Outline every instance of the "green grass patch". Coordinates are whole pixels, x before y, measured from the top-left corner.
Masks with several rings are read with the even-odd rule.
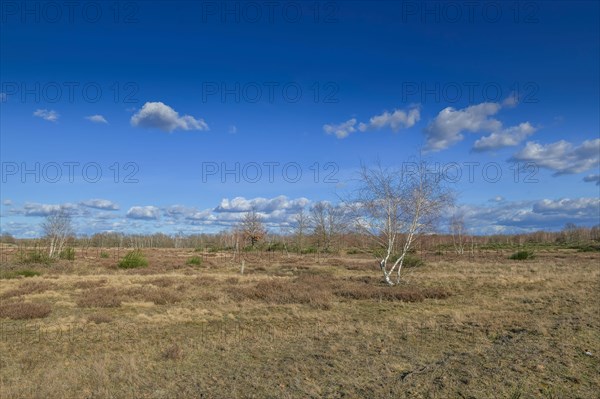
[[[129,269],[133,268],[148,267],[148,261],[140,250],[135,250],[126,254],[123,258],[118,265],[119,268]]]
[[[24,270],[8,271],[4,271],[0,272],[0,279],[13,279],[23,277],[29,277],[40,276],[41,274],[40,272],[32,270],[26,269],[22,269]]]
[[[188,265],[198,266],[202,265],[202,258],[198,256],[194,256],[190,258],[189,258],[186,263]]]

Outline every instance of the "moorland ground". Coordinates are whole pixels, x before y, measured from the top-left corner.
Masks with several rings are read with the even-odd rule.
[[[598,396],[600,381],[599,253],[559,249],[539,250],[533,260],[509,260],[507,252],[480,252],[474,256],[419,254],[425,265],[407,269],[403,286],[383,286],[375,260],[365,255],[322,256],[275,253],[244,254],[244,275],[240,273],[241,260],[226,253],[200,253],[191,249],[142,249],[149,266],[127,270],[116,267],[124,249],[77,249],[74,261],[63,260],[47,265],[24,265],[15,261],[17,249],[4,246],[0,272],[0,398],[345,398],[592,398]]]

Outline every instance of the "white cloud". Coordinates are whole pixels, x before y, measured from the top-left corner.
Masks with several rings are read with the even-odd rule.
[[[481,103],[481,104],[470,106],[466,108],[457,110],[452,107],[448,107],[442,110],[425,129],[425,134],[427,138],[425,149],[427,151],[439,151],[447,148],[464,139],[463,132],[498,131],[502,128],[502,123],[495,119],[489,117],[496,114],[501,108],[501,105],[497,103]]]
[[[573,144],[563,140],[545,145],[534,142],[527,142],[526,146],[510,158],[515,161],[534,162],[537,166],[546,168],[555,171],[555,175],[580,173],[599,166],[600,164],[600,139],[585,140],[580,146],[574,147]]]
[[[151,220],[157,220],[160,215],[160,211],[158,207],[152,206],[134,206],[129,209],[125,217],[132,219]]]
[[[335,134],[337,138],[341,139],[347,137],[351,133],[356,131],[356,126],[357,120],[353,118],[345,122],[337,125],[333,124],[325,124],[322,129],[328,134]]]
[[[53,110],[41,109],[37,109],[33,114],[34,116],[39,117],[47,121],[54,122],[58,120],[60,115],[55,111]]]
[[[270,199],[262,198],[246,199],[243,197],[237,197],[231,200],[227,199],[223,199],[219,205],[213,210],[218,213],[223,212],[247,212],[253,209],[259,212],[263,212],[269,214],[278,211],[292,211],[296,212],[310,203],[308,199],[302,197],[300,198],[290,200],[285,196],[280,196]]]
[[[371,117],[368,124],[362,123],[359,124],[359,130],[363,132],[373,129],[381,129],[385,127],[389,127],[395,132],[402,128],[409,128],[415,125],[420,119],[420,109],[416,107],[407,111],[395,109],[393,113],[386,111],[382,114]]]
[[[584,182],[594,182],[597,184],[595,185],[600,185],[600,174],[593,174],[591,175],[585,176],[583,179]]]
[[[104,116],[98,114],[94,115],[87,116],[84,118],[94,123],[101,123],[108,124],[108,122],[105,118]]]
[[[3,201],[3,205],[6,206],[12,206],[13,204],[12,200],[10,199],[6,199]]]
[[[334,134],[338,138],[342,139],[355,132],[357,129],[363,132],[370,130],[376,130],[388,127],[395,132],[402,128],[410,128],[420,120],[420,111],[419,107],[414,107],[407,111],[396,109],[391,113],[386,111],[379,115],[371,117],[368,123],[362,122],[357,125],[357,119],[353,118],[340,124],[327,124],[323,125],[323,130],[328,134]]]
[[[236,134],[238,130],[236,126],[235,125],[231,125],[228,130],[229,133],[232,134]]]
[[[516,146],[528,137],[534,133],[537,129],[528,122],[524,122],[516,126],[510,127],[481,138],[476,141],[473,147],[475,151],[495,150],[503,147]]]
[[[107,210],[118,210],[119,208],[118,204],[115,203],[109,200],[101,199],[92,199],[79,203],[83,206],[96,209]]]
[[[188,115],[181,116],[171,107],[161,102],[147,102],[140,110],[131,117],[131,125],[147,128],[156,128],[167,132],[171,132],[177,129],[188,131],[191,130],[208,130],[209,128],[203,119],[197,119]]]
[[[486,206],[476,205],[463,205],[459,207],[460,212],[464,215],[466,227],[471,231],[479,234],[512,233],[525,232],[539,230],[559,230],[567,223],[571,222],[577,224],[591,226],[599,223],[600,198],[576,198],[572,199],[564,198],[554,200],[546,199],[530,201],[509,201],[495,202],[491,205]]]
[[[26,216],[47,216],[57,212],[61,210],[65,210],[72,214],[76,211],[76,205],[70,203],[60,204],[45,204],[29,202],[25,202],[22,209],[15,209],[11,210],[11,214],[20,214]]]

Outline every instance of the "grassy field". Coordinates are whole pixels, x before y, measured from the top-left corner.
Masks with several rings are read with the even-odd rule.
[[[74,260],[35,266],[13,264],[16,250],[4,248],[0,285],[0,358],[1,398],[349,398],[597,398],[600,387],[599,253],[549,249],[537,252],[533,260],[508,260],[508,255],[492,251],[475,257],[423,256],[426,265],[408,270],[404,286],[383,287],[375,261],[360,255],[322,257],[259,253],[246,257],[242,276],[239,262],[222,253],[205,254],[185,249],[143,249],[149,267],[125,269],[116,266],[126,252],[114,249],[78,251]]]

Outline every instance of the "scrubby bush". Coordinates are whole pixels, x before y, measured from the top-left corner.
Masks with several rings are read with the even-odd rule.
[[[24,270],[8,271],[0,271],[0,279],[13,279],[21,277],[32,277],[41,275],[41,273],[37,271],[26,269],[22,269]]]
[[[148,267],[148,262],[147,260],[140,250],[135,250],[126,254],[123,259],[119,262],[118,266],[121,268],[127,269],[143,267]]]
[[[59,254],[59,258],[64,260],[68,260],[72,261],[75,260],[75,249],[71,247],[65,247]]]
[[[109,253],[108,253],[104,251],[103,250],[100,254],[100,257],[103,258],[109,258]]]
[[[20,251],[18,255],[18,259],[20,263],[25,264],[44,264],[49,265],[53,260],[43,251],[39,250],[33,250],[31,251]]]
[[[530,251],[523,250],[515,253],[510,256],[509,259],[514,260],[523,260],[532,259],[535,257],[534,253]]]
[[[121,306],[121,297],[116,289],[112,288],[98,288],[100,289],[89,290],[83,293],[81,297],[77,301],[77,306],[81,308],[91,308],[95,307],[100,308],[112,308]]]
[[[189,258],[186,263],[187,265],[191,265],[198,266],[202,265],[202,258],[198,256],[194,256],[190,258]]]
[[[43,303],[19,302],[13,303],[4,303],[0,305],[0,318],[9,318],[15,320],[21,320],[39,318],[43,318],[47,316],[51,313],[51,309],[50,305]]]

